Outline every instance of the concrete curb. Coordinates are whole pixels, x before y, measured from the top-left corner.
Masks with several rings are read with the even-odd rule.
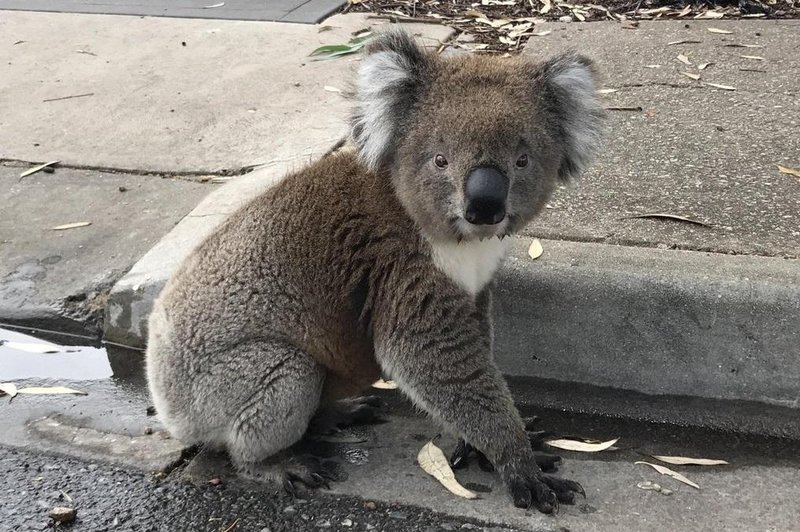
[[[534,262],[526,255],[527,242],[519,240],[503,270],[495,293],[497,361],[506,373],[634,391],[652,395],[673,395],[758,402],[797,409],[800,404],[800,261],[794,260],[555,241],[543,241],[544,255]]]

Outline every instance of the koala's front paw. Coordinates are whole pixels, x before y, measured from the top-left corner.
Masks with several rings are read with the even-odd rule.
[[[521,508],[529,508],[533,505],[540,511],[544,513],[552,513],[558,510],[559,503],[573,504],[577,492],[585,497],[585,492],[581,485],[574,481],[543,473],[532,459],[525,460],[522,466],[509,465],[503,468],[503,476],[510,492],[515,506]]]

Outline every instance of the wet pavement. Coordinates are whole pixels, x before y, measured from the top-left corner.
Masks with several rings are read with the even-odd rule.
[[[21,178],[21,174],[33,165],[0,162],[0,323],[13,323],[83,335],[99,338],[107,294],[115,282],[210,191],[217,187],[209,178],[204,183],[199,176],[167,177],[108,171],[56,168],[53,173],[40,172]],[[86,224],[67,229],[54,229],[68,224]]]

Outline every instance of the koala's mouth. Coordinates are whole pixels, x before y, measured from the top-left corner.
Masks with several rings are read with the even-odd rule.
[[[458,238],[468,240],[481,240],[493,237],[506,237],[509,224],[509,217],[507,216],[498,222],[493,224],[486,224],[476,225],[471,223],[462,217],[458,217],[453,225]]]

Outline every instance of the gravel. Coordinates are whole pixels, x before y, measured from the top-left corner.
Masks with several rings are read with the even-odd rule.
[[[0,531],[31,531],[51,529],[53,521],[47,514],[55,507],[75,508],[78,514],[71,525],[61,525],[58,529],[133,531],[269,531],[368,530],[400,532],[448,530],[476,530],[497,531],[510,529],[483,526],[479,523],[453,518],[414,507],[377,503],[350,497],[333,496],[318,492],[308,499],[292,499],[286,494],[257,485],[197,485],[169,479],[159,481],[145,473],[130,471],[102,463],[88,463],[76,459],[0,447],[0,474],[5,482],[0,494]]]

